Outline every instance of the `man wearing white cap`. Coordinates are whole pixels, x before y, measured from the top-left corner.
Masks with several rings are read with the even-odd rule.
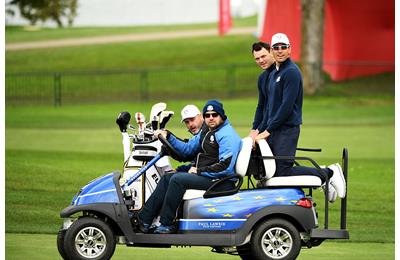
[[[297,65],[290,60],[291,46],[288,37],[282,33],[277,33],[272,36],[271,43],[272,51],[275,61],[275,69],[269,75],[266,85],[268,96],[267,107],[268,119],[264,127],[265,131],[259,134],[256,139],[267,139],[272,151],[275,156],[295,156],[302,120],[303,86],[302,75]],[[329,185],[330,194],[329,199],[333,203],[337,196],[341,198],[345,198],[346,189],[346,185],[342,171],[339,164],[333,164],[323,170],[330,180]],[[276,160],[276,171],[275,176],[314,175],[320,178],[323,184],[327,181],[324,175],[314,168],[299,166],[293,167],[295,160]]]
[[[207,128],[206,123],[205,125],[204,119],[201,112],[200,111],[197,106],[190,104],[188,105],[187,105],[181,110],[181,114],[182,118],[181,122],[184,122],[189,132],[193,135],[197,135],[200,131],[201,130]],[[176,169],[177,172],[186,172],[191,168],[192,164],[190,162],[189,164],[183,165],[178,166]],[[178,160],[187,161],[191,161],[195,158],[181,158]],[[187,142],[187,139],[183,140]]]
[[[181,114],[182,118],[181,122],[184,122],[188,130],[192,135],[196,135],[201,129],[204,125],[204,120],[200,111],[197,106],[190,104],[191,105],[187,105],[182,109]]]

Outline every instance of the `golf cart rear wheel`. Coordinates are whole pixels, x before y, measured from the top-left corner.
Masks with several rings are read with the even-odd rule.
[[[64,242],[64,249],[69,259],[86,260],[90,259],[93,260],[101,260],[110,259],[114,252],[116,244],[115,237],[110,226],[100,219],[90,217],[84,217],[75,221],[66,232]]]
[[[272,219],[264,222],[257,226],[253,233],[250,244],[252,253],[255,259],[262,260],[262,259],[275,260],[287,260],[296,259],[301,249],[301,240],[299,232],[293,224],[283,219]]]

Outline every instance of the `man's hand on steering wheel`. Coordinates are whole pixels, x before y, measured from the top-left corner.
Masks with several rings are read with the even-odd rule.
[[[158,136],[161,134],[164,138],[165,139],[167,139],[167,133],[169,133],[165,130],[161,130],[159,129],[155,131],[154,130],[154,135],[158,140]]]
[[[175,159],[181,162],[179,152],[175,149],[167,139],[168,133],[168,131],[164,130],[157,130],[154,132],[154,136],[160,140],[160,141],[163,145],[161,149],[163,155],[169,155]]]

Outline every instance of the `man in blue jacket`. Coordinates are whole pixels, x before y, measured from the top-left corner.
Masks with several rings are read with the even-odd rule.
[[[275,156],[295,156],[302,120],[303,86],[302,76],[300,71],[296,64],[290,60],[291,48],[288,37],[282,33],[276,33],[271,40],[272,51],[275,61],[275,69],[269,72],[268,78],[266,81],[267,103],[267,120],[263,120],[261,129],[266,129],[258,135],[255,140],[266,139],[272,151]],[[330,179],[329,196],[329,201],[334,202],[337,196],[341,198],[345,198],[346,186],[342,170],[339,164],[334,164],[323,169]],[[299,166],[293,168],[294,160],[276,160],[276,171],[275,176],[316,175],[321,179],[322,183],[326,182],[325,178],[319,171],[314,168]]]
[[[263,71],[259,76],[257,84],[258,90],[258,102],[255,114],[252,128],[249,135],[254,140],[256,139],[257,135],[263,132],[267,123],[268,117],[268,99],[267,90],[266,86],[269,75],[275,68],[274,63],[275,61],[272,54],[270,52],[270,44],[263,42],[257,42],[252,45],[252,52],[254,59],[257,64]]]
[[[203,116],[208,129],[202,129],[200,133],[194,136],[186,142],[179,139],[169,132],[162,130],[158,130],[153,134],[157,136],[161,133],[184,158],[197,156],[194,163],[188,172],[179,172],[162,176],[154,192],[146,202],[143,209],[139,212],[139,229],[146,234],[149,230],[154,218],[160,215],[160,226],[156,227],[154,233],[166,234],[175,232],[175,227],[173,224],[177,210],[186,190],[193,189],[206,190],[217,180],[227,176],[234,176],[234,168],[238,154],[241,148],[241,139],[230,124],[221,103],[216,100],[209,100],[203,108]],[[221,190],[231,190],[234,186],[234,181],[227,181],[219,186]]]

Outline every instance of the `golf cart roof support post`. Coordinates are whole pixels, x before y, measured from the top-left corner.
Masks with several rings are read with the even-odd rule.
[[[342,199],[341,200],[341,215],[340,228],[343,230],[347,229],[346,228],[347,216],[347,194],[346,197]],[[345,179],[345,183],[348,184],[348,180],[347,182],[348,176],[348,152],[347,148],[345,148],[343,149],[342,158],[342,162],[344,177]],[[346,188],[348,191],[348,185],[345,186],[347,186]]]

